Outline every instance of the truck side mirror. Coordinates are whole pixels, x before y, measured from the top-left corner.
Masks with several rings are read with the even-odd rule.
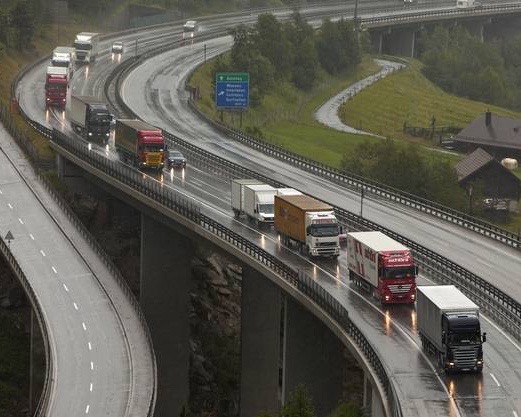
[[[415,275],[418,275],[419,271],[419,267],[417,266],[415,266]]]
[[[483,343],[486,342],[487,338],[486,332],[484,332],[482,336],[482,341]]]
[[[442,344],[446,344],[446,335],[444,331],[443,330],[441,337],[441,342]]]

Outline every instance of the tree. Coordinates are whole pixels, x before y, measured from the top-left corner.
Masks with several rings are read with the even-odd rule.
[[[15,42],[18,49],[21,50],[26,49],[31,43],[35,30],[35,22],[31,7],[27,0],[18,0],[15,6],[11,11],[10,18],[11,16],[11,24],[15,30]]]
[[[329,417],[363,417],[363,414],[361,409],[352,403],[341,403],[330,415]]]
[[[303,385],[298,385],[295,389],[290,395],[289,399],[282,409],[281,413],[281,417],[316,417],[312,404],[310,396],[308,392]]]

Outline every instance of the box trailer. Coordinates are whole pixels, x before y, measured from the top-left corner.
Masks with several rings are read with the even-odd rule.
[[[347,261],[349,273],[349,279],[366,290],[383,303],[414,303],[416,295],[416,281],[417,269],[410,249],[379,231],[347,233]]]
[[[275,195],[274,201],[275,217],[274,221],[275,229],[279,234],[283,243],[290,247],[296,245],[300,251],[311,257],[321,256],[326,257],[337,257],[339,253],[339,226],[333,208],[329,205],[312,197],[302,194],[298,195]]]
[[[481,372],[483,368],[483,356],[482,343],[486,341],[486,333],[481,334],[479,311],[479,307],[453,285],[439,285],[435,286],[418,286],[417,291],[417,300],[416,311],[418,328],[423,347],[430,353],[435,355],[439,366],[443,367],[447,372],[454,371],[474,371]]]

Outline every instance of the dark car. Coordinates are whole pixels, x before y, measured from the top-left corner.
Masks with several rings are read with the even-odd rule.
[[[186,159],[181,152],[177,151],[169,151],[166,163],[168,169],[173,168],[185,168],[186,166]]]

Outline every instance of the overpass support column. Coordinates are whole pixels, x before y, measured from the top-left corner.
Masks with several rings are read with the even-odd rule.
[[[70,162],[64,157],[57,153],[56,156],[56,165],[58,177],[63,180],[65,178],[74,177],[72,178],[79,177],[83,177],[83,170],[74,164]]]
[[[253,269],[244,266],[242,280],[241,323],[241,375],[240,398],[240,417],[253,417],[263,412],[276,413],[280,408],[280,386],[279,377],[281,342],[281,315],[282,297],[280,289],[273,283]]]
[[[141,219],[141,256],[140,301],[152,336],[157,363],[158,387],[155,416],[179,416],[181,408],[188,402],[189,386],[189,358],[190,354],[189,343],[190,334],[189,321],[189,298],[191,279],[191,261],[195,252],[190,240],[183,235],[142,214]]]
[[[364,390],[363,405],[364,409],[370,411],[368,415],[372,417],[385,417],[384,409],[381,400],[379,393],[375,392],[370,380],[365,374],[364,376]]]
[[[283,367],[283,403],[287,402],[290,395],[300,383],[304,385],[310,394],[318,417],[324,417],[330,414],[338,404],[342,397],[343,383],[344,358],[343,351],[344,347],[338,338],[318,319],[305,308],[288,297],[286,297],[285,309]]]

